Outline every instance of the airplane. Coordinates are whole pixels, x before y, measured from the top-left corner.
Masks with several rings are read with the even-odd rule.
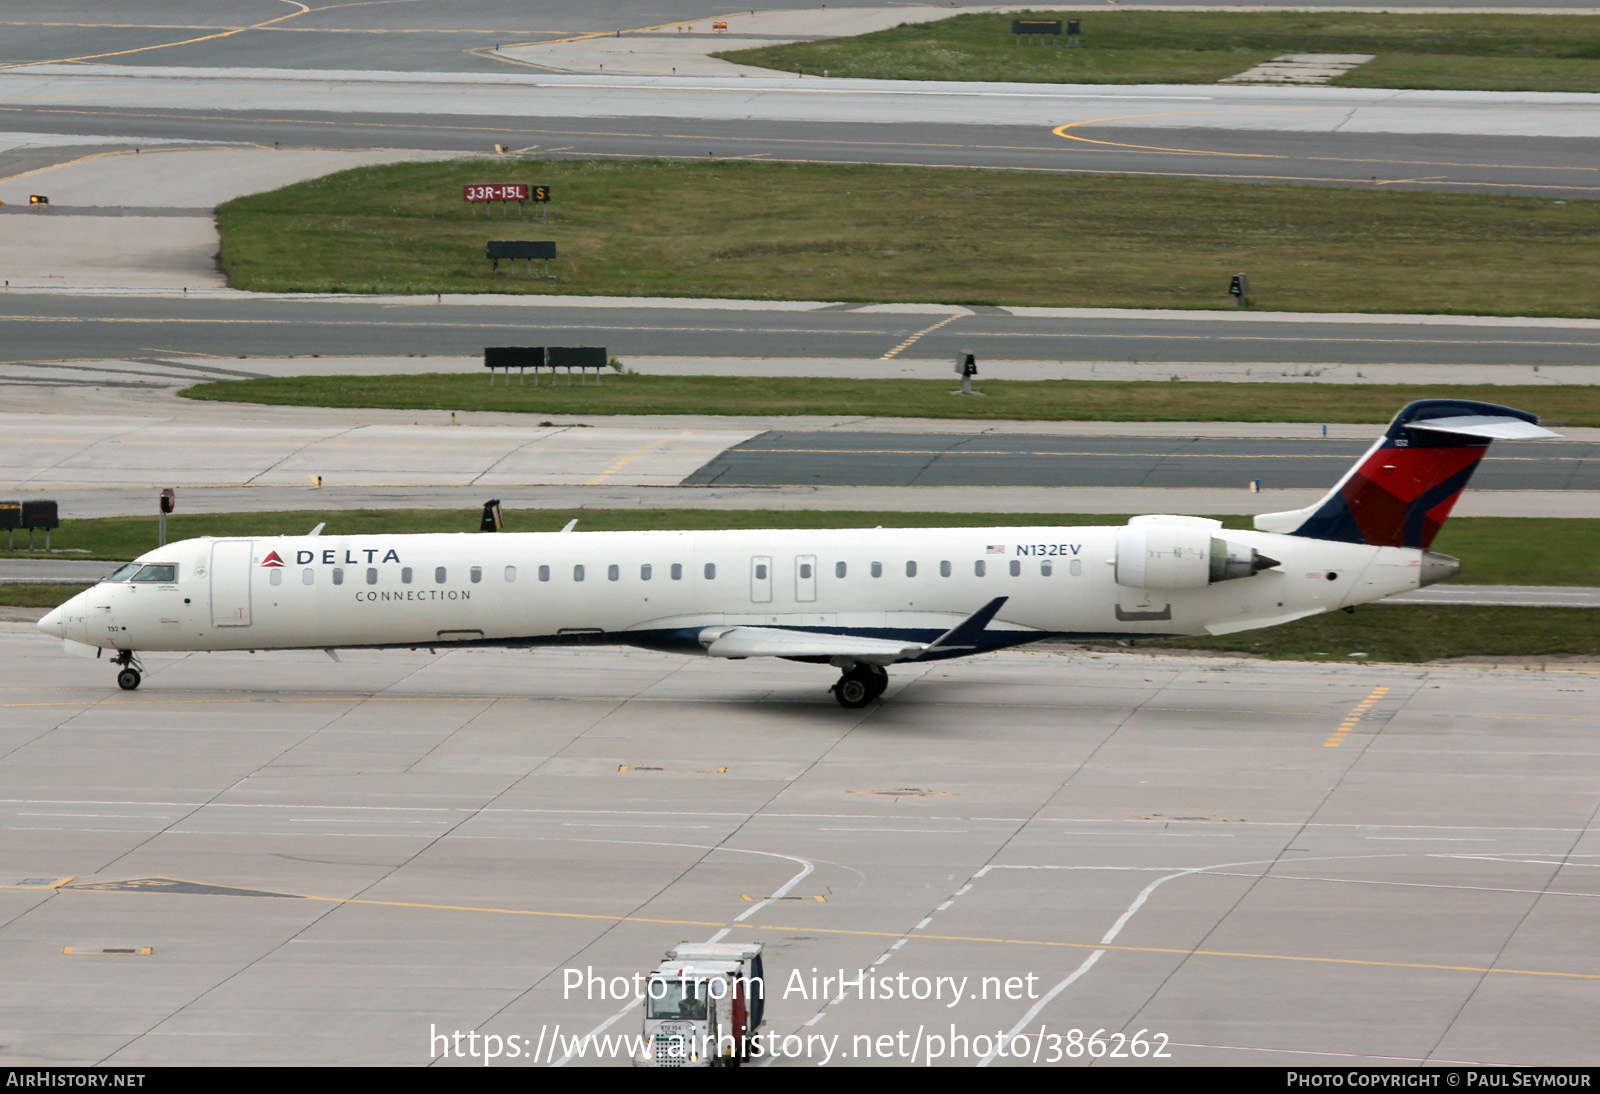
[[[830,690],[845,708],[862,708],[885,693],[890,665],[967,656],[1051,638],[1090,640],[1218,635],[1281,624],[1444,581],[1459,572],[1459,560],[1428,549],[1493,439],[1556,438],[1532,413],[1458,398],[1411,402],[1321,500],[1305,509],[1256,516],[1253,530],[1226,529],[1220,521],[1181,515],[1139,516],[1122,526],[583,532],[345,536],[332,535],[208,537],[177,542],[147,553],[45,615],[37,626],[87,657],[113,651],[121,689],[141,685],[139,652],[313,649],[391,648],[528,647],[557,644],[620,644],[734,660],[765,656],[833,666],[842,673]]]

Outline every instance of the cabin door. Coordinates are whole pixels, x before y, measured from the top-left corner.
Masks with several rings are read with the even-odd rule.
[[[795,558],[795,598],[797,602],[814,602],[817,598],[816,556],[802,555]]]
[[[210,592],[212,624],[217,627],[249,626],[251,622],[251,586],[253,540],[226,540],[213,543],[210,571]]]
[[[763,604],[772,602],[772,561],[770,556],[753,556],[751,562],[750,596],[753,603]]]

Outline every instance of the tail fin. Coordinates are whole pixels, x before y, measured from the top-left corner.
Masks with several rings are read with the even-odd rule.
[[[1430,399],[1411,403],[1398,414],[1385,432],[1320,502],[1304,509],[1256,516],[1256,529],[1327,540],[1427,550],[1493,439],[1542,439],[1559,435],[1538,427],[1536,415],[1494,404],[1456,399]]]

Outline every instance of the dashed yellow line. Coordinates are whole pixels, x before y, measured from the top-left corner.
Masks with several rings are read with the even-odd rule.
[[[1324,743],[1324,747],[1331,748],[1339,747],[1348,735],[1362,719],[1374,704],[1382,700],[1389,692],[1389,687],[1377,687],[1360,703],[1347,714],[1338,728]]]
[[[953,314],[927,328],[916,333],[879,358],[879,360],[890,360],[926,335],[943,327],[959,318],[962,318],[962,314]]]

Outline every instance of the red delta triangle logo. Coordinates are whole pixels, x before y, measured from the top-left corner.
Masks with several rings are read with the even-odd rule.
[[[262,561],[260,565],[266,568],[278,568],[286,565],[275,550],[270,552]]]

